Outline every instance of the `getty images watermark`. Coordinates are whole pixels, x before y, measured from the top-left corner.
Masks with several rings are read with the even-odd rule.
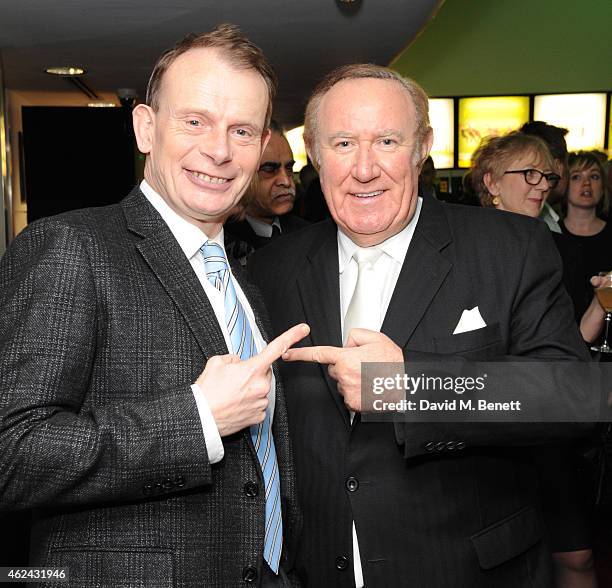
[[[419,393],[442,392],[452,392],[457,395],[462,395],[466,392],[480,392],[486,390],[487,374],[475,377],[465,376],[435,376],[422,373],[416,376],[397,373],[393,376],[382,376],[374,377],[372,381],[372,394],[380,396],[373,400],[372,407],[374,412],[405,411],[446,411],[446,412],[479,410],[484,411],[521,411],[521,400],[515,400],[503,402],[490,401],[483,398],[444,398],[436,400],[430,398],[411,398]],[[380,395],[401,391],[407,396],[394,400],[386,400]]]
[[[584,362],[478,362],[456,361],[439,363],[408,363],[404,364],[362,363],[362,421],[403,420],[409,422],[582,422],[611,421],[609,408],[612,389],[612,365]]]

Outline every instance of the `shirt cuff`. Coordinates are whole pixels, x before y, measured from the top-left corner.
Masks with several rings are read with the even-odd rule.
[[[219,431],[207,401],[198,384],[193,383],[191,387],[193,393],[201,422],[210,465],[216,463],[222,460],[224,456],[224,448]]]

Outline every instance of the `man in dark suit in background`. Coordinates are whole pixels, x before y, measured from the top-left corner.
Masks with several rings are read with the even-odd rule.
[[[32,223],[13,243],[0,263],[0,506],[2,510],[32,509],[31,566],[68,569],[70,585],[113,586],[287,586],[292,551],[299,522],[283,393],[270,368],[275,359],[308,329],[302,325],[266,346],[266,319],[258,293],[226,264],[221,225],[245,192],[266,145],[275,77],[263,54],[232,25],[222,25],[211,33],[187,37],[159,58],[148,85],[147,102],[134,108],[134,126],[139,148],[146,155],[145,180],[117,206],[76,211]]]
[[[388,69],[372,65],[354,65],[334,70],[315,90],[306,110],[305,138],[310,158],[319,169],[321,185],[334,220],[311,226],[255,253],[248,267],[263,291],[277,333],[299,321],[308,321],[312,332],[304,345],[286,352],[281,370],[286,382],[290,429],[295,449],[298,486],[305,523],[296,564],[305,584],[318,588],[383,588],[399,586],[426,588],[550,586],[550,560],[538,500],[537,479],[527,450],[520,447],[559,434],[559,426],[487,423],[363,422],[361,413],[361,362],[404,362],[409,372],[411,362],[484,361],[518,356],[546,360],[586,359],[562,282],[560,262],[545,224],[524,217],[418,198],[418,176],[432,143],[427,96],[418,85]]]
[[[275,238],[302,228],[309,223],[292,213],[296,196],[296,189],[293,177],[294,158],[291,148],[278,123],[272,121],[270,125],[271,135],[262,157],[258,171],[246,195],[248,203],[244,220],[230,221],[225,225],[225,240],[228,254],[245,265],[248,258],[255,250],[269,243]]]

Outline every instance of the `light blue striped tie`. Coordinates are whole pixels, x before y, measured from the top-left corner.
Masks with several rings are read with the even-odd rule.
[[[265,420],[260,424],[251,426],[251,435],[262,470],[265,487],[265,527],[264,558],[274,572],[278,573],[279,564],[282,547],[282,520],[280,498],[280,483],[276,453],[271,427],[271,418],[268,410]],[[201,248],[208,280],[224,295],[225,317],[234,354],[245,360],[255,355],[257,351],[249,322],[246,317],[244,309],[237,297],[224,251],[217,243],[207,241]]]

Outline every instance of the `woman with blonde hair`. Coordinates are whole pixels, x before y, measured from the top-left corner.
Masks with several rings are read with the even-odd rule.
[[[560,179],[548,147],[539,137],[515,131],[502,136],[485,139],[473,155],[471,172],[472,182],[483,206],[537,218],[551,190],[556,187]],[[540,467],[546,522],[550,537],[558,587],[592,588],[597,585],[594,571],[589,509],[579,475],[580,458],[573,450],[550,449],[537,451],[534,456]],[[579,258],[574,255],[564,234],[552,233],[564,264],[564,283],[573,301],[577,319],[581,317],[581,335],[588,341],[603,324],[603,311],[595,299],[589,306],[586,289],[582,284]],[[602,310],[601,315],[597,315],[597,309]]]

